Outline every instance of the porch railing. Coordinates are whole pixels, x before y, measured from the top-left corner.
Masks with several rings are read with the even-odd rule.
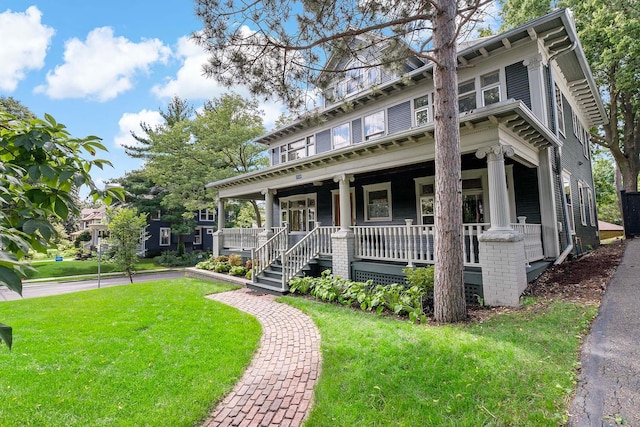
[[[283,252],[287,249],[288,243],[288,227],[282,227],[268,240],[263,245],[251,250],[252,268],[252,280],[255,284],[257,281],[257,276],[269,266],[274,261],[280,257]]]
[[[528,263],[544,259],[544,253],[542,243],[542,224],[529,224],[522,222],[515,224],[511,224],[512,228],[524,235],[525,251],[526,258]]]
[[[427,264],[435,264],[434,243],[436,230],[434,225],[413,225],[409,223],[405,225],[379,226],[354,226],[353,229],[356,236],[356,258],[385,261],[406,262],[408,266],[412,266],[416,263]],[[490,226],[485,223],[463,224],[463,254],[465,266],[480,266],[478,237]],[[524,234],[525,240],[525,254],[527,262],[533,262],[544,258],[541,235],[542,229],[541,224],[527,224],[523,222],[511,225],[514,230]]]
[[[223,248],[228,249],[237,249],[241,250],[255,248],[258,246],[258,235],[265,230],[263,228],[222,228],[223,244]],[[275,234],[282,229],[282,227],[274,227],[273,230]]]
[[[436,230],[434,225],[413,225],[409,223],[405,225],[379,226],[354,226],[353,230],[356,236],[356,258],[386,261],[406,262],[408,266],[412,266],[416,263],[429,264],[435,263],[434,243]],[[465,265],[472,266],[479,266],[479,252],[478,237],[490,224],[463,224],[464,236],[464,245],[463,252]]]
[[[339,230],[339,227],[320,227],[318,224],[314,229],[282,255],[282,279],[283,289],[287,290],[288,282],[310,261],[319,255],[327,255],[332,253],[332,247],[331,234]]]

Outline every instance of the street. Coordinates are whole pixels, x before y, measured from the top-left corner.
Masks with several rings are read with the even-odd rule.
[[[30,298],[48,296],[98,288],[98,279],[90,279],[90,280],[56,282],[26,283],[23,287],[23,294],[22,298]],[[134,283],[137,283],[154,280],[163,280],[184,277],[184,273],[181,269],[174,271],[163,271],[155,273],[151,273],[137,274],[133,276]],[[130,284],[128,276],[119,276],[101,277],[100,282],[100,288],[126,284]],[[0,289],[0,302],[21,299],[20,295],[2,286]]]

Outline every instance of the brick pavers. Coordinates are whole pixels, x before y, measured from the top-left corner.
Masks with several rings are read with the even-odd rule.
[[[204,423],[203,427],[222,426],[299,426],[310,408],[313,396],[313,391],[319,375],[321,360],[319,331],[310,318],[299,310],[285,304],[277,303],[272,295],[259,295],[247,288],[234,291],[210,295],[211,299],[230,305],[255,316],[261,324],[263,329],[259,348],[250,365],[240,380]]]

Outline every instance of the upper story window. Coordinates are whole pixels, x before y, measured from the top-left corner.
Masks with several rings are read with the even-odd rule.
[[[368,66],[357,60],[351,62],[344,68],[349,71],[346,71],[345,78],[336,84],[332,91],[329,92],[329,101],[352,95],[380,82],[381,74],[379,66]]]
[[[555,85],[555,106],[556,110],[557,128],[560,134],[565,135],[564,109],[563,104],[562,94],[559,89],[557,85]]]
[[[332,129],[332,145],[334,149],[341,148],[347,146],[351,144],[350,131],[350,123],[346,123],[341,125],[337,126]]]
[[[199,211],[199,220],[204,222],[205,221],[215,221],[215,211],[213,210],[205,209]]]
[[[460,83],[458,87],[459,93],[458,101],[459,105],[459,112],[461,113],[469,111],[475,109],[477,105],[476,98],[476,91],[475,80],[471,80]]]
[[[427,94],[427,95],[414,99],[413,102],[415,126],[422,126],[427,124],[433,122],[433,94]]]
[[[385,131],[385,115],[384,111],[380,111],[373,114],[364,117],[364,130],[365,140],[373,139],[384,135]]]
[[[482,102],[483,106],[485,106],[500,102],[500,83],[499,70],[494,72],[481,76],[482,98]]]
[[[463,82],[458,85],[459,93],[458,101],[460,114],[475,109],[478,105],[483,106],[487,106],[501,101],[501,90],[500,71],[497,70]],[[480,89],[479,94],[477,88],[479,87]]]
[[[310,156],[315,154],[315,136],[308,136],[308,137],[280,146],[280,162],[283,163]]]

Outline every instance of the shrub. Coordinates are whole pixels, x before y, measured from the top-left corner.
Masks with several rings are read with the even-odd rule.
[[[245,273],[245,277],[247,280],[251,280],[252,278],[252,270],[248,270],[246,274]]]
[[[228,262],[216,262],[214,266],[214,271],[220,273],[228,273],[231,267]]]
[[[239,254],[232,254],[228,256],[228,261],[231,266],[242,266],[243,264],[242,256]]]
[[[226,262],[230,261],[229,260],[228,256],[224,255],[217,256],[214,260],[215,263]]]
[[[430,267],[408,268],[404,268],[403,271],[407,278],[407,280],[411,286],[416,286],[422,290],[429,294],[433,292],[434,284],[434,266],[428,266]]]
[[[229,272],[230,275],[235,276],[244,276],[247,272],[246,268],[243,266],[239,266],[235,265],[237,266],[231,266]]]
[[[187,252],[180,256],[175,252],[167,251],[156,257],[153,260],[155,264],[169,267],[188,266],[194,266],[199,263],[202,258],[202,254],[199,252]]]

